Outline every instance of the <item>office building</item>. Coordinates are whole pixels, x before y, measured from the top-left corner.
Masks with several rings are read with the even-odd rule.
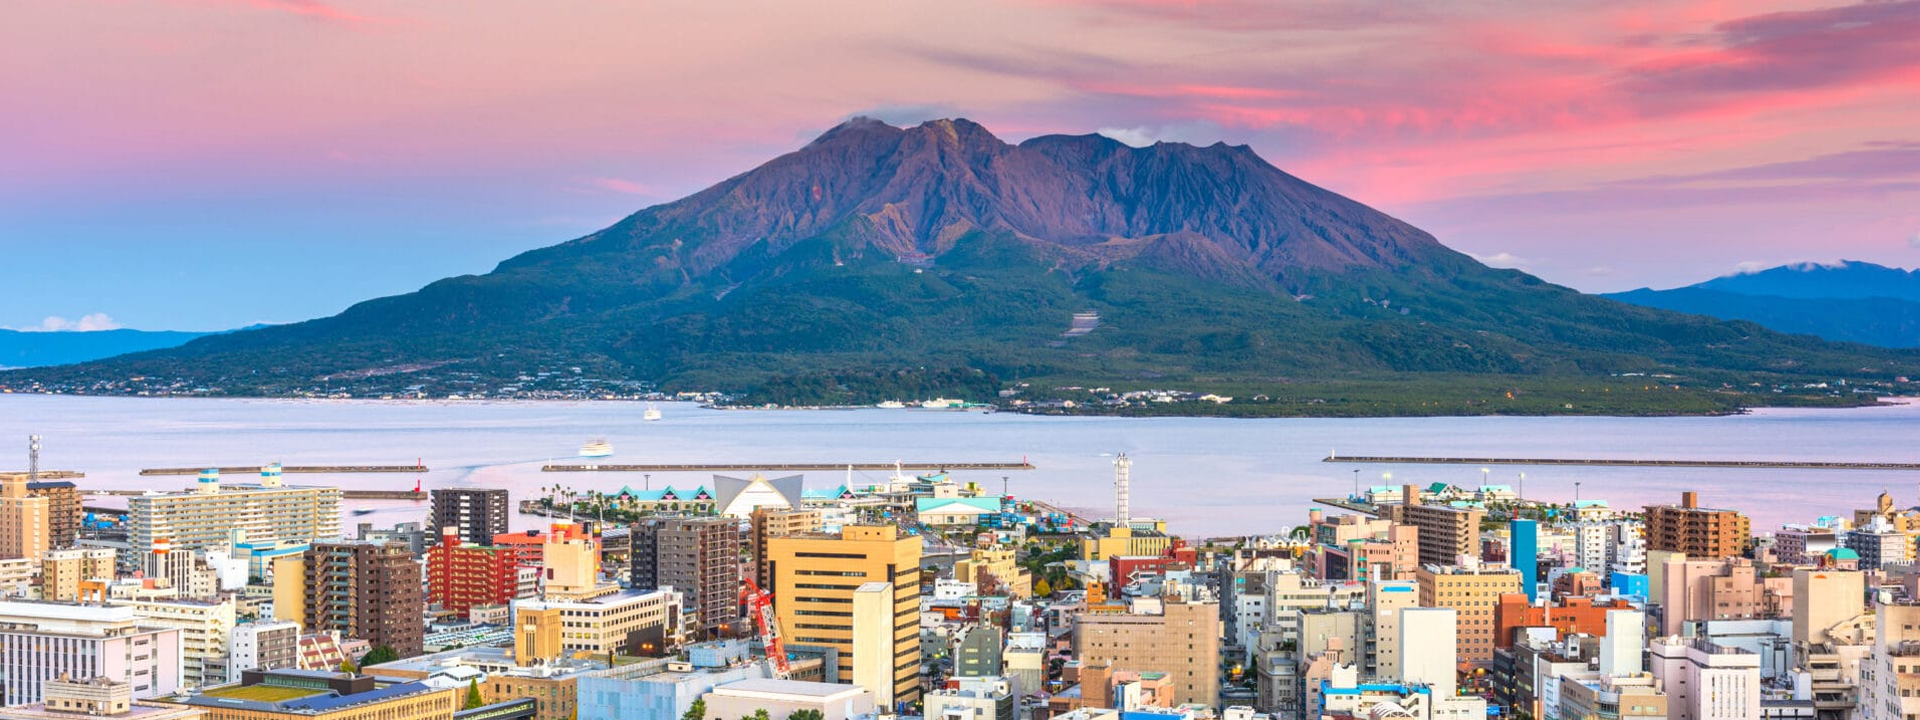
[[[682,641],[683,596],[676,590],[623,590],[617,583],[601,578],[598,572],[597,546],[581,527],[567,521],[553,522],[543,542],[543,584],[535,598],[514,600],[514,659],[520,666],[559,659],[581,651],[604,656],[609,653],[659,658]]]
[[[10,706],[42,702],[44,684],[58,678],[100,678],[129,683],[135,700],[177,693],[181,685],[184,660],[180,629],[146,626],[130,607],[18,601],[0,601],[0,705]]]
[[[1425,566],[1417,572],[1421,608],[1449,608],[1457,612],[1459,622],[1457,656],[1462,662],[1485,663],[1491,661],[1496,646],[1497,620],[1496,614],[1501,594],[1521,593],[1521,575],[1510,568],[1469,563],[1465,566]],[[1401,663],[1413,662],[1411,658],[1401,656]],[[1403,639],[1409,630],[1402,627]]]
[[[28,476],[19,474],[0,475],[0,560],[13,559],[36,559],[42,557],[52,546],[51,508],[49,498],[31,495]]]
[[[771,538],[769,542],[767,560],[777,615],[786,643],[833,647],[844,660],[855,656],[852,606],[856,590],[869,583],[891,583],[894,608],[892,624],[879,627],[892,629],[891,663],[895,701],[910,702],[919,698],[920,632],[919,598],[922,539],[901,533],[896,526],[847,525],[836,535],[813,534]],[[842,661],[836,682],[851,683],[861,667]]]
[[[1462,557],[1478,557],[1480,541],[1480,525],[1485,513],[1483,508],[1423,504],[1417,487],[1405,486],[1403,490],[1405,501],[1399,504],[1385,506],[1388,520],[1417,528],[1418,561],[1423,565],[1454,565],[1459,563]]]
[[[165,599],[117,599],[108,601],[113,605],[131,608],[142,626],[174,628],[179,630],[182,651],[181,684],[182,688],[201,688],[230,683],[238,676],[230,670],[229,657],[232,630],[236,623],[235,599],[230,595],[213,602]]]
[[[296,623],[285,621],[257,621],[235,625],[231,633],[231,656],[229,665],[235,674],[250,670],[299,669],[299,640],[302,628]]]
[[[438,488],[430,491],[430,507],[427,529],[441,529],[443,538],[447,528],[452,528],[461,542],[484,546],[490,545],[494,536],[508,532],[509,504],[508,490],[501,488]]]
[[[536,588],[538,569],[518,567],[518,555],[510,549],[497,546],[471,544],[464,541],[458,528],[450,526],[443,530],[440,541],[427,551],[428,599],[432,604],[463,614],[476,606],[504,605],[518,598],[531,597]]]
[[[49,543],[53,549],[71,548],[76,542],[84,514],[80,495],[73,482],[62,480],[29,481],[27,487],[29,496],[46,498],[48,502]]]
[[[129,542],[133,548],[148,548],[168,542],[176,552],[229,548],[235,541],[307,543],[340,537],[340,489],[331,487],[288,486],[282,483],[279,466],[264,467],[258,483],[223,485],[218,471],[202,471],[194,490],[137,495],[129,499]],[[134,563],[138,558],[125,557],[122,563]]]
[[[1418,530],[1414,526],[1358,515],[1340,515],[1328,517],[1320,510],[1312,510],[1309,514],[1311,548],[1307,552],[1305,564],[1312,576],[1326,580],[1350,580],[1364,582],[1375,578],[1387,580],[1410,580],[1419,564]]]
[[[1669,717],[1690,720],[1748,720],[1761,717],[1761,685],[1758,656],[1747,650],[1716,645],[1708,640],[1666,636],[1656,638],[1650,643],[1651,673],[1668,695]]]
[[[755,509],[750,515],[750,544],[755,571],[755,581],[762,588],[772,587],[772,579],[767,570],[769,543],[774,538],[816,533],[822,529],[822,513],[818,510],[781,509],[762,507]]]
[[[738,619],[740,600],[740,520],[730,517],[658,517],[635,523],[629,530],[631,552],[629,557],[631,586],[637,590],[676,589],[695,616],[693,627],[685,628],[690,639],[711,639],[731,634]]]
[[[1750,520],[1734,510],[1699,508],[1697,492],[1683,492],[1680,504],[1645,507],[1645,537],[1647,550],[1685,553],[1691,557],[1712,559],[1741,556],[1751,541]]]
[[[116,577],[116,552],[108,548],[74,548],[49,551],[43,555],[40,564],[41,599],[56,601],[77,601],[80,597],[82,584],[92,580],[109,581]]]
[[[1211,707],[1219,707],[1219,665],[1221,626],[1218,603],[1209,601],[1188,602],[1175,598],[1137,598],[1126,613],[1082,613],[1075,620],[1074,651],[1084,666],[1107,666],[1116,671],[1165,672],[1171,676],[1176,703],[1199,703]]]
[[[1509,556],[1509,564],[1520,576],[1522,590],[1528,603],[1536,602],[1539,598],[1538,590],[1540,582],[1538,567],[1539,540],[1537,522],[1530,519],[1515,519],[1510,521],[1511,550]],[[1503,643],[1508,639],[1502,638]]]
[[[366,640],[375,647],[391,646],[402,658],[420,654],[425,630],[421,567],[403,543],[379,544],[355,541],[317,542],[300,557],[278,560],[275,571],[274,596],[276,619],[300,623],[304,633],[336,632],[346,637]]]
[[[1667,555],[1658,568],[1662,590],[1660,635],[1681,635],[1687,621],[1707,621],[1763,619],[1790,616],[1792,578],[1762,578],[1752,561],[1742,558],[1695,560],[1682,555]]]

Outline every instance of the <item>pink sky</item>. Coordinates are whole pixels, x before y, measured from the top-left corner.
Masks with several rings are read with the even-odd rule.
[[[678,197],[792,148],[851,113],[903,122],[964,114],[1011,141],[1045,133],[1103,132],[1130,141],[1246,142],[1281,168],[1409,220],[1457,248],[1590,291],[1684,284],[1727,272],[1739,264],[1853,258],[1905,266],[1920,264],[1920,2],[1446,2],[1105,1],[524,3],[489,0],[32,0],[12,7],[0,32],[0,159],[0,251],[139,256],[115,286],[156,295],[153,263],[178,258],[184,278],[215,262],[228,274],[272,269],[314,284],[242,321],[322,315],[371,294],[405,291],[447,273],[484,271],[503,256],[591,231],[637,208]],[[0,313],[0,326],[108,311],[128,325],[221,325],[212,307],[64,302]],[[329,282],[333,258],[378,266],[365,282]],[[31,282],[21,271],[0,270],[0,282]]]

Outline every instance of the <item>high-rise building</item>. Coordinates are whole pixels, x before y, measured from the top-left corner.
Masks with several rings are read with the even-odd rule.
[[[751,550],[756,574],[754,579],[758,585],[764,588],[772,586],[772,576],[767,572],[769,542],[774,538],[820,532],[822,525],[822,513],[818,510],[798,510],[761,507],[754,510],[750,516],[750,526]]]
[[[1920,680],[1920,606],[1912,602],[1883,603],[1876,607],[1876,620],[1872,625],[1875,634],[1869,656],[1861,662],[1867,669],[1861,676],[1856,718],[1863,720],[1903,720],[1920,716],[1920,693],[1913,690]]]
[[[181,683],[183,687],[202,688],[226,684],[237,679],[239,675],[229,665],[231,634],[237,618],[234,598],[230,595],[213,602],[167,599],[117,599],[109,601],[111,605],[131,607],[142,625],[180,629],[181,633],[182,658]]]
[[[1400,677],[1400,659],[1399,652],[1401,631],[1400,610],[1418,606],[1419,589],[1417,581],[1374,580],[1368,583],[1366,591],[1366,603],[1370,618],[1366,634],[1367,645],[1363,663],[1358,663],[1368,677],[1393,679]]]
[[[168,541],[175,550],[194,551],[227,547],[237,540],[252,542],[274,541],[304,543],[340,537],[340,489],[331,487],[286,486],[282,482],[278,465],[264,467],[258,483],[222,485],[218,471],[203,471],[194,490],[136,496],[129,499],[129,540],[133,548],[146,548]],[[138,558],[122,557],[123,566]]]
[[[1680,504],[1645,507],[1645,524],[1646,546],[1649,550],[1679,552],[1695,558],[1714,559],[1743,555],[1751,540],[1751,530],[1748,518],[1734,510],[1699,508],[1697,492],[1683,492]]]
[[[111,580],[116,577],[115,550],[108,548],[74,548],[49,551],[43,555],[40,564],[41,599],[56,601],[77,601],[80,597],[82,583],[91,580]]]
[[[429,530],[453,528],[461,541],[478,545],[490,545],[494,536],[508,532],[509,504],[508,490],[501,488],[437,488],[430,491]]]
[[[421,565],[402,543],[379,544],[355,541],[317,542],[302,555],[276,561],[274,585],[275,618],[300,623],[305,633],[337,632],[346,637],[366,640],[374,646],[391,646],[402,658],[421,654],[425,628]]]
[[[0,475],[0,559],[38,559],[52,547],[50,504],[48,498],[35,496],[30,493],[28,476],[21,474]]]
[[[737,621],[740,601],[740,524],[738,519],[727,517],[656,517],[634,524],[630,530],[630,578],[633,589],[652,590],[668,587],[677,590],[695,615],[695,625],[686,629],[690,637],[709,639],[729,634]]]
[[[296,623],[284,621],[259,621],[235,625],[231,634],[231,657],[229,664],[235,674],[253,670],[299,669],[300,626]]]
[[[852,607],[856,590],[868,583],[890,583],[893,587],[892,661],[895,700],[910,702],[919,697],[920,633],[919,609],[921,538],[900,533],[896,526],[847,525],[836,535],[807,534],[769,539],[767,561],[777,617],[787,644],[827,646],[838,650],[843,659],[853,657],[855,634]],[[836,682],[851,683],[858,668],[843,661]]]
[[[1484,509],[1422,504],[1420,492],[1416,486],[1403,486],[1403,503],[1385,506],[1389,521],[1417,527],[1417,545],[1419,549],[1419,562],[1423,565],[1457,565],[1463,556],[1478,557],[1480,541],[1480,525],[1485,513]]]
[[[29,481],[27,487],[30,496],[47,498],[50,541],[51,546],[56,549],[72,547],[76,541],[84,513],[80,496],[73,482],[62,480]]]
[[[1537,522],[1530,519],[1515,519],[1510,521],[1511,547],[1509,562],[1513,569],[1520,574],[1522,589],[1529,603],[1537,601],[1539,584],[1538,561],[1538,546],[1539,542]],[[1499,638],[1500,645],[1504,645],[1511,638]]]
[[[515,635],[514,660],[519,666],[555,660],[579,651],[602,656],[613,653],[659,658],[677,645],[682,637],[683,600],[678,590],[623,590],[618,584],[599,576],[596,543],[578,526],[565,521],[553,523],[544,536],[542,582],[537,598],[516,600],[513,605]]]
[[[1137,600],[1127,613],[1083,613],[1075,619],[1074,650],[1084,666],[1107,666],[1116,671],[1165,672],[1173,678],[1174,703],[1197,703],[1212,707],[1219,707],[1219,646],[1221,623],[1217,602],[1189,602],[1172,597]]]
[[[517,598],[531,597],[534,589],[521,582],[523,574],[539,572],[534,568],[523,568],[518,565],[518,555],[509,548],[464,542],[457,528],[449,526],[443,532],[439,543],[427,552],[428,602],[463,614],[475,606],[504,605]]]
[[[1681,635],[1687,621],[1764,619],[1790,615],[1789,605],[1793,603],[1791,578],[1761,578],[1753,561],[1742,558],[1718,559],[1690,559],[1683,555],[1669,555],[1663,559],[1657,571],[1661,579],[1661,635]]]
[[[170,695],[180,690],[184,660],[181,633],[179,629],[146,626],[130,607],[40,602],[0,601],[0,707],[41,702],[44,683],[62,676],[73,678],[106,678],[131,684],[133,697],[140,699]]]
[[[1471,564],[1464,566],[1427,566],[1418,571],[1420,606],[1428,608],[1450,608],[1458,613],[1457,656],[1462,661],[1482,663],[1491,661],[1496,647],[1497,620],[1496,615],[1500,595],[1521,592],[1521,574],[1506,567]],[[1412,659],[1402,656],[1403,667]],[[1402,627],[1403,638],[1411,630]]]

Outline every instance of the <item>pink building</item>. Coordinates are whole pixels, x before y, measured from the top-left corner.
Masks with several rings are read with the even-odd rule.
[[[1678,559],[1666,561],[1657,571],[1663,573],[1661,635],[1679,636],[1686,621],[1762,619],[1789,617],[1792,611],[1791,578],[1760,578],[1752,561],[1743,557],[1715,560]]]
[[[1314,577],[1326,580],[1413,580],[1418,564],[1418,531],[1414,526],[1397,524],[1389,520],[1356,515],[1344,515],[1328,518],[1318,509],[1309,512],[1312,546],[1306,557],[1307,567]]]

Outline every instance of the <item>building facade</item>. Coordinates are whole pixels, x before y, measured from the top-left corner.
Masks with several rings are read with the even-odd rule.
[[[429,529],[440,529],[444,538],[445,528],[453,528],[461,542],[489,546],[494,536],[508,532],[509,504],[508,490],[501,488],[437,488],[430,491]]]
[[[770,539],[767,559],[777,617],[784,639],[791,644],[820,645],[836,649],[844,659],[855,656],[853,607],[855,591],[869,582],[887,583],[893,585],[892,657],[893,700],[910,702],[920,697],[920,584],[922,539],[901,534],[895,526],[848,525],[837,535],[797,535]],[[850,662],[842,662],[836,682],[850,683],[858,669]]]
[[[1219,707],[1219,665],[1221,626],[1217,602],[1187,602],[1174,598],[1138,600],[1128,613],[1083,613],[1075,620],[1074,649],[1083,666],[1104,666],[1116,671],[1165,672],[1172,678],[1175,703],[1199,703],[1211,707]]]
[[[51,549],[51,533],[50,504],[48,498],[35,496],[30,492],[28,476],[19,474],[0,475],[0,560],[13,559],[38,559]]]
[[[170,543],[175,550],[193,551],[226,548],[239,541],[307,543],[340,537],[340,489],[331,487],[283,486],[277,466],[264,468],[258,484],[222,485],[217,471],[203,471],[194,490],[136,496],[129,499],[129,541],[134,548],[147,548]],[[135,561],[130,557],[122,559],[123,564]]]
[[[1500,596],[1522,592],[1520,574],[1506,567],[1471,564],[1465,567],[1449,566],[1427,566],[1418,571],[1420,606],[1427,608],[1450,608],[1457,612],[1458,625],[1456,654],[1461,661],[1484,663],[1491,661],[1496,647],[1497,611]],[[1403,663],[1412,659],[1403,657]]]
[[[653,590],[670,587],[678,591],[695,617],[692,627],[686,629],[691,639],[710,639],[730,634],[738,620],[739,597],[742,585],[740,579],[740,520],[723,517],[653,517],[630,527],[630,582],[635,590]]]
[[[1697,492],[1684,491],[1679,505],[1646,506],[1645,511],[1646,546],[1649,550],[1685,553],[1691,557],[1712,559],[1741,556],[1751,541],[1750,520],[1736,511],[1698,507]]]
[[[130,684],[133,698],[142,699],[174,694],[181,688],[184,657],[180,630],[142,625],[132,608],[40,602],[0,601],[0,705],[9,706],[41,702],[44,683],[57,678],[105,678]]]
[[[401,543],[380,544],[354,541],[317,542],[299,558],[278,561],[274,581],[276,619],[298,622],[306,633],[336,632],[346,637],[364,639],[374,646],[391,646],[402,658],[422,653],[425,628],[421,565]]]

